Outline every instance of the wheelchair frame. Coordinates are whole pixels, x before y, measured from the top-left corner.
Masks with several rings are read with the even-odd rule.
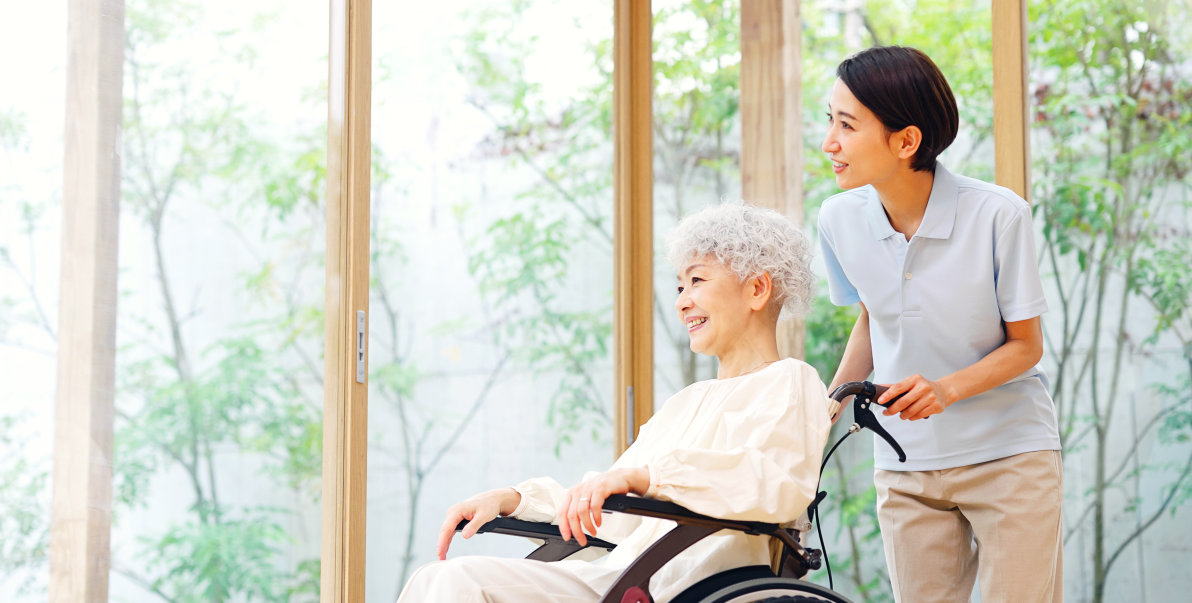
[[[850,603],[848,599],[830,589],[802,580],[809,571],[819,569],[824,558],[821,550],[803,547],[799,542],[798,532],[772,523],[720,519],[695,513],[673,502],[627,495],[612,495],[602,506],[603,511],[672,520],[677,526],[653,543],[626,568],[600,600],[601,603],[653,603],[649,588],[649,580],[664,564],[706,536],[726,529],[776,538],[783,544],[779,571],[776,575],[766,566],[746,566],[712,575],[689,587],[673,599],[673,603],[729,603],[751,594],[797,603],[803,601],[828,601]],[[589,536],[587,546],[581,546],[575,539],[563,540],[556,524],[525,521],[507,517],[498,517],[482,526],[477,532],[518,536],[545,541],[525,558],[543,561],[561,560],[587,547],[615,548],[615,544]],[[906,457],[901,447],[879,423],[870,407],[887,388],[864,381],[845,383],[832,392],[831,397],[842,402],[852,395],[854,423],[823,458],[820,475],[831,455],[846,437],[865,428],[872,430],[889,443],[904,463]],[[806,513],[815,523],[818,505],[828,493],[820,490]],[[467,524],[466,520],[457,525],[457,532]]]

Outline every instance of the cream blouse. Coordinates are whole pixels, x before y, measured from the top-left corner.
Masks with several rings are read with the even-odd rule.
[[[722,518],[789,524],[796,523],[815,496],[822,455],[830,426],[830,399],[814,368],[798,360],[785,358],[749,375],[698,382],[673,395],[641,429],[638,438],[614,463],[613,468],[646,466],[650,475],[649,497],[675,502],[695,512]],[[656,601],[667,601],[692,584],[719,571],[747,565],[769,565],[769,538],[724,530],[703,539],[663,566],[651,580],[650,590]],[[599,593],[606,592],[620,572],[645,549],[675,525],[673,521],[612,513],[605,516],[597,537],[619,544],[610,554],[594,562],[573,560],[556,562],[560,568],[572,572]],[[533,478],[514,487],[523,496],[513,518],[552,523],[566,490],[552,478]]]

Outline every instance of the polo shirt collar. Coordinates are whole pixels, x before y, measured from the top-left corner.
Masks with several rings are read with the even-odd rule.
[[[946,239],[950,237],[955,223],[957,211],[958,183],[956,177],[937,161],[933,180],[933,184],[925,214],[917,231],[914,236],[923,238]],[[867,206],[867,220],[875,239],[880,240],[899,234],[891,226],[875,189],[869,186]]]

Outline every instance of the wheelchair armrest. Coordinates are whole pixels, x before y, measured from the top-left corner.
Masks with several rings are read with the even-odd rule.
[[[649,580],[662,565],[699,540],[722,529],[736,530],[753,535],[769,535],[777,538],[787,545],[788,554],[784,554],[782,574],[800,578],[810,568],[818,568],[818,551],[804,551],[791,532],[774,523],[722,519],[699,514],[672,502],[627,495],[611,495],[602,507],[605,512],[616,512],[675,521],[678,525],[649,547],[623,571],[600,601],[619,602],[626,591],[634,587],[648,593]],[[480,527],[477,533],[493,533],[545,540],[544,544],[526,557],[542,561],[550,561],[563,559],[584,548],[573,539],[563,541],[556,524],[526,521],[507,517],[498,517]],[[598,538],[588,537],[588,545],[611,550],[616,545]],[[459,522],[456,531],[462,530],[468,521]]]
[[[776,535],[781,531],[779,524],[771,523],[717,518],[696,513],[676,503],[654,499],[624,495],[610,495],[603,505],[603,510],[643,516],[673,520],[680,524],[693,525],[735,530],[754,535]]]
[[[567,555],[586,547],[579,545],[574,538],[564,541],[561,537],[558,526],[554,524],[521,520],[509,517],[498,517],[479,527],[478,533],[489,533],[516,536],[547,541],[543,548],[554,546],[548,550],[561,552],[568,551]],[[598,538],[588,537],[586,546],[603,548],[607,550],[613,549],[616,545]],[[463,520],[456,526],[456,531],[462,530],[469,520]]]
[[[772,535],[786,541],[790,538],[778,524],[761,522],[722,519],[695,513],[673,502],[627,495],[610,495],[603,505],[604,511],[672,520],[680,524],[719,529],[730,529],[753,535]],[[548,550],[571,553],[583,548],[573,539],[566,541],[562,540],[557,524],[527,521],[506,517],[498,517],[480,527],[477,533],[490,533],[544,540],[555,545]],[[598,538],[588,537],[588,545],[611,550],[617,545]],[[458,525],[455,531],[461,531],[468,521],[463,519]]]

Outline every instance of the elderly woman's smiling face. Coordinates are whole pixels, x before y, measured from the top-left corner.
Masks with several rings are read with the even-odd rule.
[[[751,311],[748,278],[744,282],[730,269],[714,257],[699,257],[688,261],[678,273],[678,294],[675,305],[680,320],[688,330],[691,350],[697,353],[719,356],[736,344],[746,327]]]

